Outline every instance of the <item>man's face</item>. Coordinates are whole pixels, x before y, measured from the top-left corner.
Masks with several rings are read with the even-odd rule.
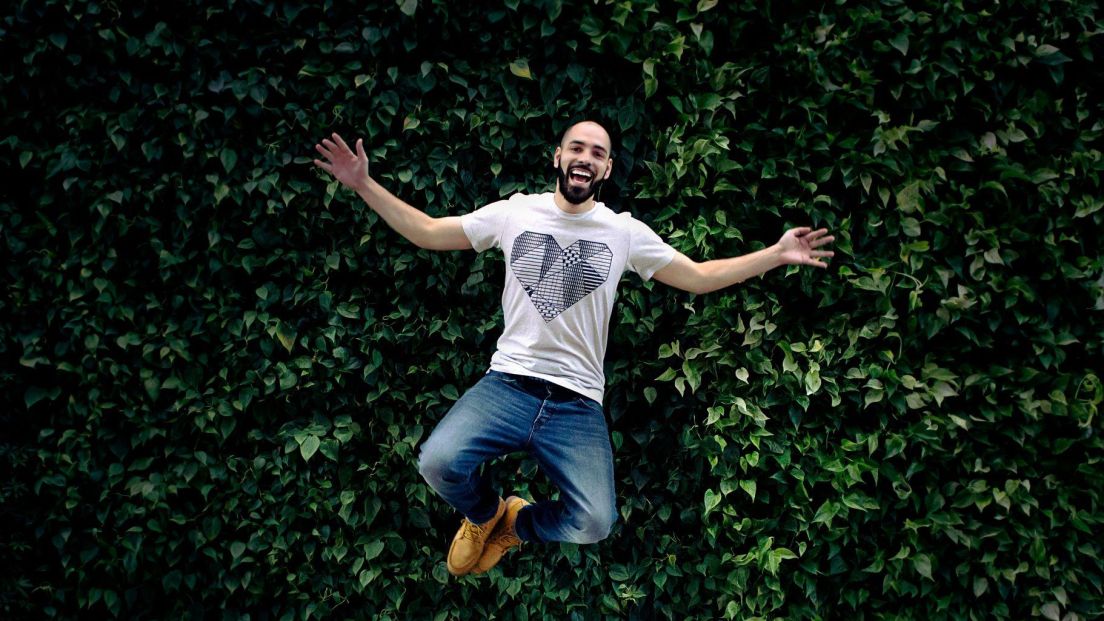
[[[558,188],[567,201],[573,204],[582,204],[592,197],[610,175],[612,163],[610,156],[610,139],[605,130],[595,123],[583,122],[572,127],[565,135],[561,144],[555,151],[554,162],[556,169]]]

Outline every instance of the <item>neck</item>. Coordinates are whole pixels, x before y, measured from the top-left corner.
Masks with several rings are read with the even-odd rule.
[[[554,202],[560,210],[572,215],[577,215],[588,212],[595,207],[595,202],[593,196],[582,203],[576,204],[569,202],[564,196],[558,186],[554,195]]]

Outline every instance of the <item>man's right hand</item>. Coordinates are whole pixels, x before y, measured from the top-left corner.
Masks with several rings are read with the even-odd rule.
[[[464,232],[458,216],[435,218],[430,216],[399,199],[371,179],[368,173],[368,159],[363,147],[362,139],[356,140],[355,154],[337,133],[333,133],[330,139],[324,139],[314,146],[325,160],[313,159],[314,165],[328,172],[344,186],[355,191],[392,229],[419,247],[434,250],[456,250],[471,249],[472,245]]]
[[[355,154],[336,132],[331,135],[332,140],[324,138],[315,148],[326,160],[313,159],[314,165],[330,173],[344,186],[354,191],[359,191],[365,188],[369,182],[368,165],[368,159],[363,148],[362,139],[356,140],[356,152]]]

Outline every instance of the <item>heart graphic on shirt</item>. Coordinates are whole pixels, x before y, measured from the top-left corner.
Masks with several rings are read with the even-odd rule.
[[[562,249],[551,235],[526,231],[515,239],[510,258],[511,268],[538,311],[547,323],[603,284],[608,277],[613,257],[612,252],[605,243],[579,240]]]

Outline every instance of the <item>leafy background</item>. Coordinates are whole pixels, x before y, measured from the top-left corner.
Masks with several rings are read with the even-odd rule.
[[[1101,252],[1102,41],[1096,1],[793,2],[507,0],[482,6],[421,0],[352,3],[230,0],[151,6],[76,0],[12,3],[0,21],[4,133],[0,161],[9,176],[0,193],[4,288],[0,342],[3,360],[0,613],[6,618],[373,618],[1091,619],[1102,614],[1100,367],[1104,276]],[[788,225],[828,226],[838,237],[831,269],[778,271],[717,294],[694,296],[626,277],[613,321],[606,374],[621,518],[611,538],[595,546],[527,546],[486,577],[450,578],[442,557],[459,518],[417,477],[416,448],[461,392],[483,373],[500,329],[500,257],[419,251],[309,165],[312,144],[330,131],[367,139],[374,175],[401,197],[435,215],[463,213],[509,194],[550,188],[550,150],[568,122],[603,119],[614,133],[616,167],[602,200],[643,219],[685,253],[699,260],[741,254],[773,242]],[[512,455],[495,469],[504,488],[540,498],[554,494],[529,458]]]

